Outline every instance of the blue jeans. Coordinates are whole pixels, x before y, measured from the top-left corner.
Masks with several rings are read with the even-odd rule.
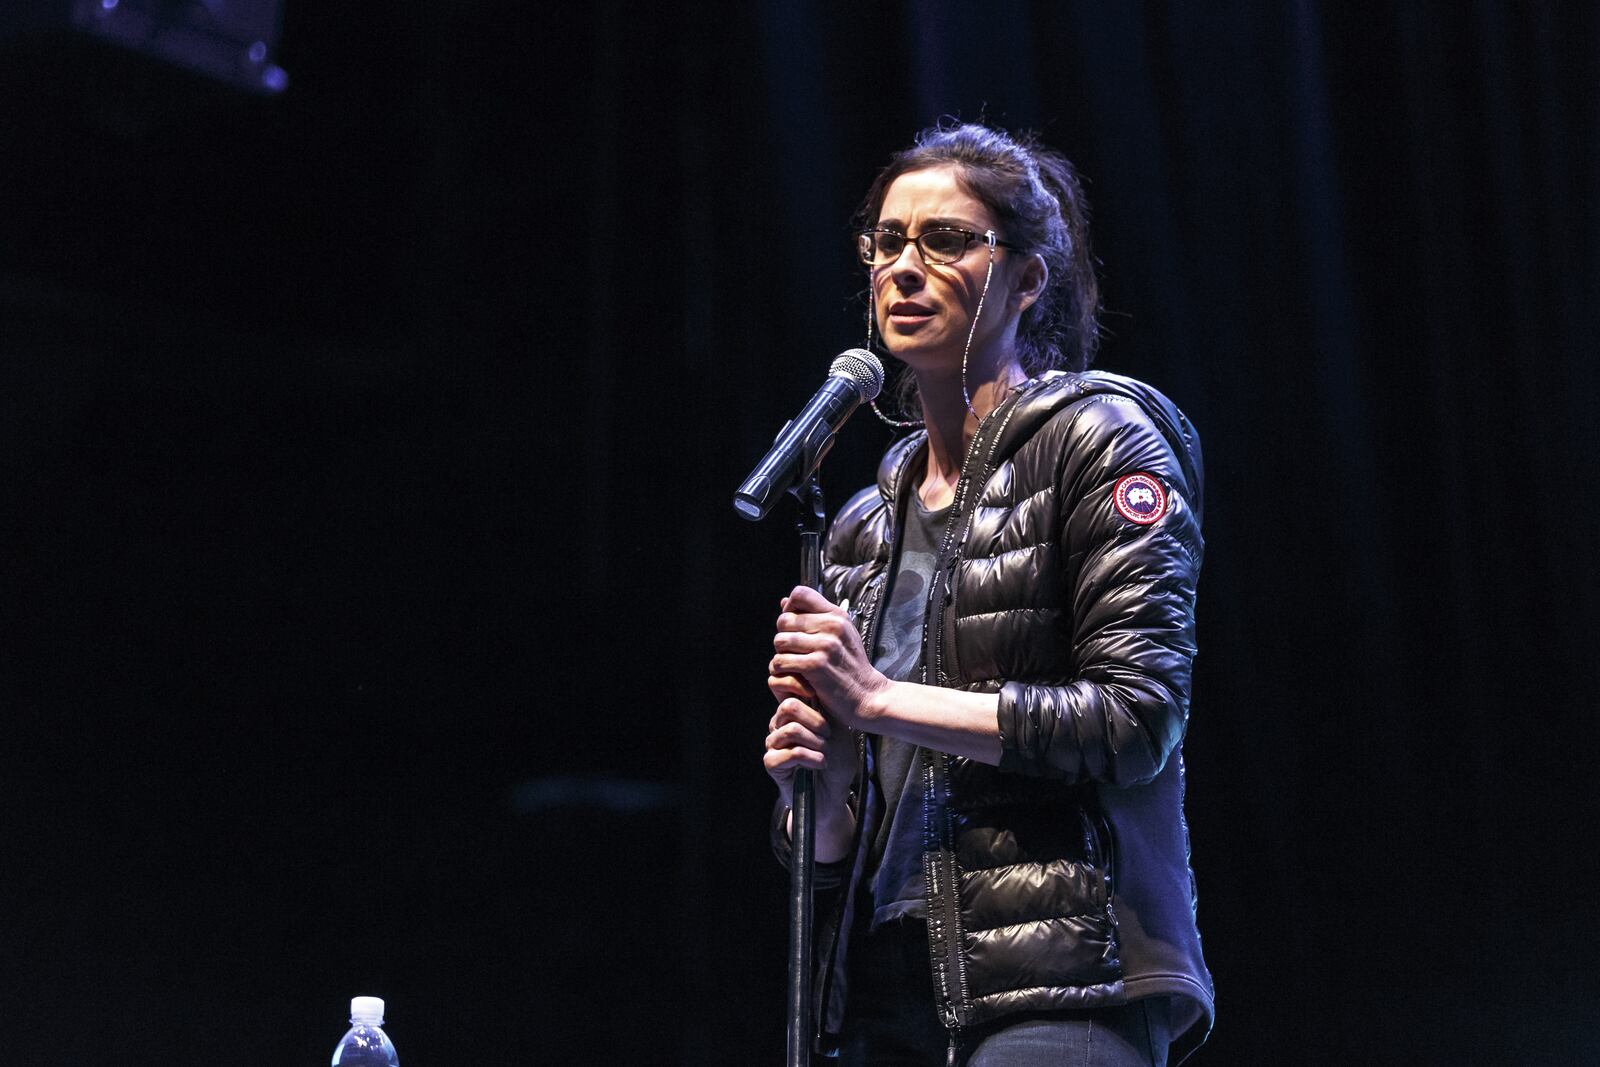
[[[849,990],[841,1043],[842,1067],[942,1067],[947,1061],[949,1035],[936,1013],[925,923],[903,918],[858,938],[852,946]],[[1165,1067],[1171,1034],[1166,998],[1152,998],[1117,1007],[1008,1016],[963,1034],[957,1061],[964,1067]]]

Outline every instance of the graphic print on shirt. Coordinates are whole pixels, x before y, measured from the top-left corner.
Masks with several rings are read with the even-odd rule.
[[[868,864],[874,927],[903,915],[921,915],[925,912],[921,840],[924,798],[917,782],[918,746],[888,737],[874,737],[874,775],[884,804],[883,818],[870,845]],[[880,622],[873,664],[889,678],[901,681],[917,681],[921,675],[923,630],[930,585],[950,507],[931,512],[916,499],[908,502],[886,604]]]

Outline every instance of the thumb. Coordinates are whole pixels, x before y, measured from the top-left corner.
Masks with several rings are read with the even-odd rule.
[[[794,588],[785,601],[785,610],[792,612],[817,613],[834,610],[835,606],[818,591],[808,586],[802,585]]]

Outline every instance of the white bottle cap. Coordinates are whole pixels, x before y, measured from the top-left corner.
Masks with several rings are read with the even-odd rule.
[[[364,1023],[370,1025],[382,1025],[384,1021],[384,1010],[385,1004],[382,998],[369,996],[357,996],[352,999],[350,1009],[352,1023]]]

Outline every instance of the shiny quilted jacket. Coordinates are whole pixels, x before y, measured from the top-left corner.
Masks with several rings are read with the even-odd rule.
[[[931,963],[939,1010],[952,1034],[1007,1013],[1118,1003],[1126,998],[1113,894],[1120,867],[1108,802],[1163,772],[1184,735],[1189,702],[1196,582],[1202,556],[1200,447],[1192,426],[1168,400],[1143,383],[1100,372],[1050,375],[1026,385],[986,418],[970,444],[932,584],[924,641],[925,683],[999,694],[1000,767],[926,751],[919,771],[932,817],[924,841]],[[913,487],[926,437],[920,431],[891,447],[880,468],[878,486],[852,497],[833,521],[825,549],[824,593],[836,603],[849,599],[868,647],[892,559],[893,527]],[[844,997],[842,979],[855,893],[844,892],[819,911],[817,997],[823,1034],[837,1033]],[[1193,907],[1185,827],[1181,846],[1163,861]],[[862,847],[854,858],[818,875],[854,886],[862,876]],[[1176,811],[1154,816],[1182,823],[1180,781]]]

